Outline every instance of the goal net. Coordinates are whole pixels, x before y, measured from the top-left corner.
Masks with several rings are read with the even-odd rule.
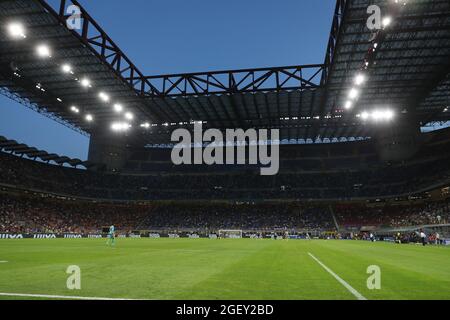
[[[242,230],[219,230],[218,233],[219,238],[237,239],[238,239],[242,238],[243,232],[242,234]]]

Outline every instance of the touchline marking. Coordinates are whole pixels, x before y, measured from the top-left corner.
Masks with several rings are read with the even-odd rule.
[[[133,300],[131,299],[114,298],[92,297],[70,296],[56,295],[31,294],[10,293],[0,293],[0,296],[13,297],[34,298],[54,299],[58,299],[79,300]]]
[[[351,293],[359,300],[367,300],[367,298],[366,298],[355,289],[351,286],[345,281],[341,278],[329,268],[325,265],[318,259],[315,256],[308,252],[308,255],[313,259],[329,273],[340,283]]]
[[[0,263],[8,263],[8,261],[0,261]]]

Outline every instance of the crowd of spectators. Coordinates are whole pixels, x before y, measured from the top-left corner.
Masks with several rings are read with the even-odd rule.
[[[314,171],[292,172],[287,167],[275,176],[262,176],[257,172],[230,172],[226,174],[213,173],[209,174],[200,173],[184,174],[146,175],[112,174],[54,166],[20,158],[0,152],[0,184],[13,185],[23,188],[87,198],[126,200],[240,200],[263,199],[345,199],[359,197],[377,197],[415,192],[436,182],[450,179],[450,159],[440,159],[416,163],[368,168],[364,170],[332,170],[321,172]]]
[[[133,204],[87,202],[20,195],[0,194],[0,233],[99,233],[106,227],[114,224],[121,233],[128,233],[137,230],[181,230],[216,231],[222,229],[233,229],[259,231],[336,231],[336,223],[341,227],[347,228],[368,226],[383,227],[404,227],[443,224],[450,223],[450,205],[448,201],[423,204],[388,206],[377,208],[359,205],[318,205],[299,203],[238,203],[202,202],[165,202]]]
[[[337,205],[334,210],[335,215],[340,226],[345,227],[361,227],[365,226],[388,227],[405,227],[429,225],[450,224],[450,205],[449,201],[443,201],[439,202],[433,202],[411,205],[391,205],[380,207],[370,207],[359,205]]]
[[[118,228],[124,232],[128,232],[133,231],[136,226],[146,213],[140,206],[116,205],[109,204],[87,203],[75,201],[66,201],[42,198],[14,197],[4,195],[0,195],[0,232],[7,233],[96,233],[101,232],[103,228],[114,224]]]
[[[331,230],[335,229],[330,211],[326,208],[307,207],[296,204],[200,204],[193,205],[178,204],[169,205],[162,205],[154,208],[141,224],[141,228],[146,229],[196,229],[203,230],[236,229],[266,231],[273,230]]]
[[[185,229],[208,230],[230,229],[263,230],[295,230],[299,229],[318,230],[327,230],[334,229],[333,221],[328,208],[318,208],[284,204],[187,204],[107,204],[62,200],[21,197],[2,195],[0,199],[0,232],[7,233],[98,233],[113,223],[120,232],[128,233],[137,230],[156,230],[161,229],[180,230]]]

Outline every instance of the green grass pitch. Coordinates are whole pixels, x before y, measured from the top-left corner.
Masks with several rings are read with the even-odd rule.
[[[309,252],[367,299],[450,299],[450,248],[352,241],[292,240],[284,241],[243,239],[237,240],[185,239],[118,239],[116,248],[107,247],[105,239],[59,239],[23,240],[0,240],[0,293],[10,293],[140,299],[208,299],[276,299],[356,299],[354,295],[319,264],[308,255]],[[65,272],[69,265],[78,265],[81,269],[81,290],[68,290],[65,285],[69,275]],[[367,289],[367,267],[374,264],[381,268],[381,290],[371,290]],[[20,299],[16,297],[0,296],[0,299]]]

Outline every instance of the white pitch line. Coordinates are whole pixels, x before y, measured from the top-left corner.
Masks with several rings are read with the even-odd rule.
[[[93,297],[70,296],[56,295],[52,295],[34,294],[30,294],[10,293],[0,293],[0,296],[11,297],[35,298],[54,299],[58,299],[79,300],[132,300],[130,299],[113,298]]]
[[[329,273],[340,283],[351,293],[359,300],[367,300],[367,298],[366,298],[355,289],[351,286],[345,281],[341,278],[329,268],[313,255],[312,254],[308,252],[308,255],[313,259]]]
[[[0,263],[8,263],[8,261],[0,261]]]

